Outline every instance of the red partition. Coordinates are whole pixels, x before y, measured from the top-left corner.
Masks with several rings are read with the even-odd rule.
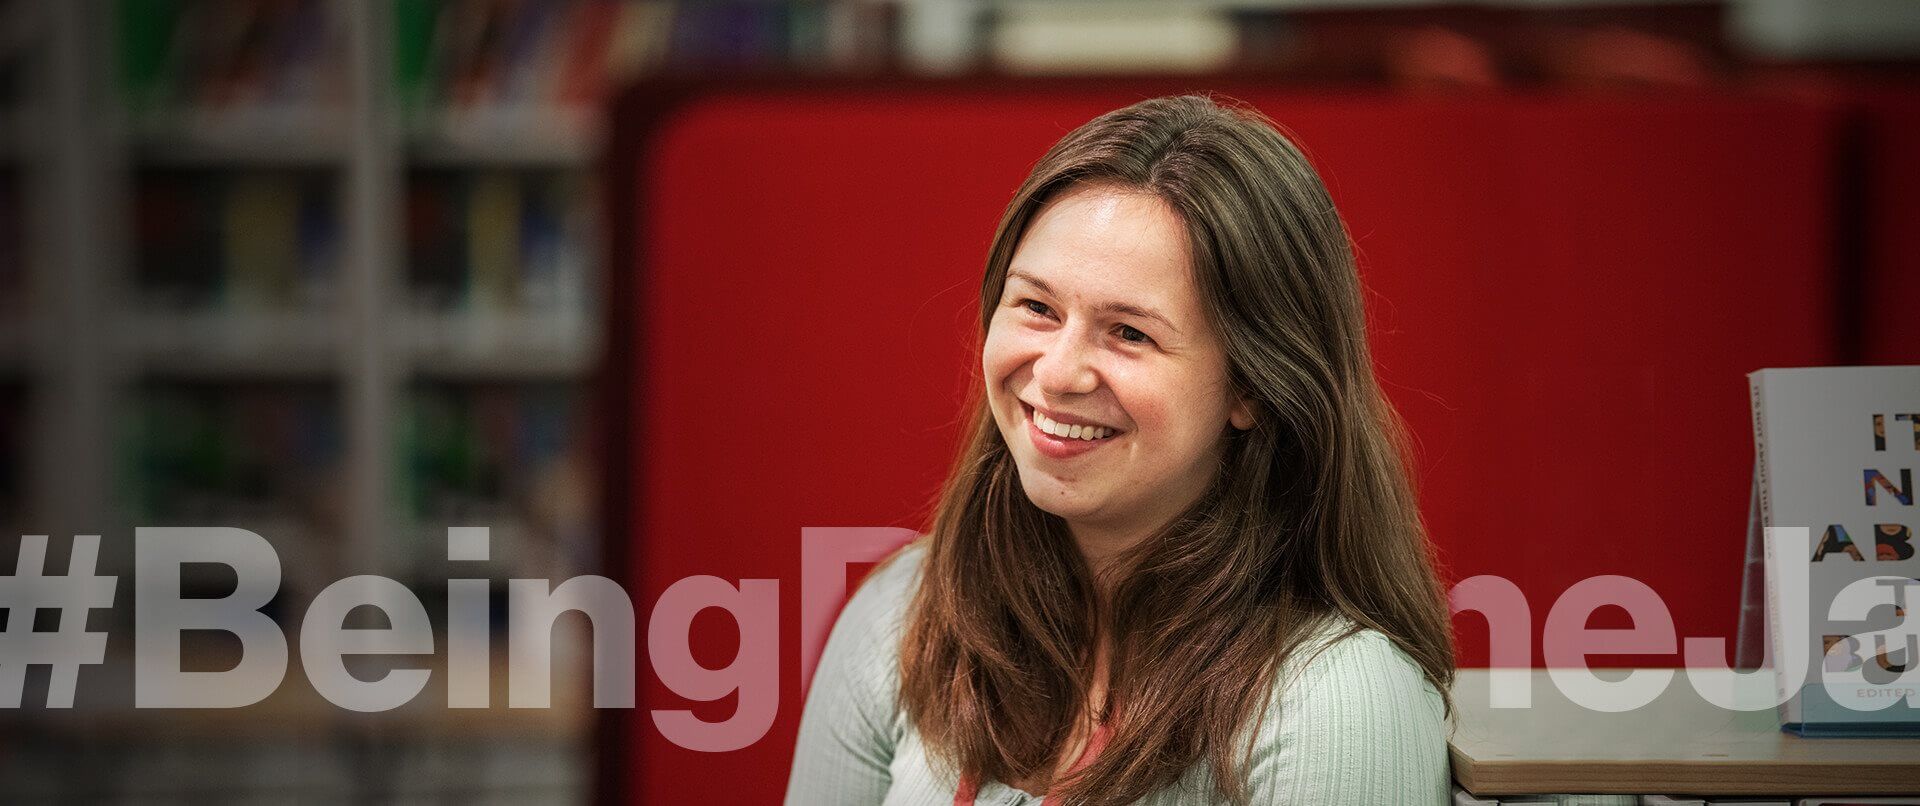
[[[1902,87],[1879,87],[1861,90],[1856,97],[1862,119],[1860,132],[1863,139],[1857,165],[1865,233],[1860,287],[1862,314],[1859,350],[1862,364],[1920,364],[1920,227],[1915,226],[1920,220],[1920,86],[1909,85]]]
[[[1360,252],[1379,375],[1414,432],[1423,509],[1450,581],[1482,573],[1509,577],[1529,596],[1536,633],[1555,597],[1576,581],[1601,573],[1635,576],[1666,598],[1680,634],[1733,636],[1751,460],[1744,373],[1762,367],[1832,363],[1837,313],[1829,234],[1836,115],[1824,107],[1787,101],[1714,97],[1623,100],[1517,97],[1412,100],[1401,97],[1302,95],[1214,84],[1262,109],[1297,135],[1327,178]],[[621,107],[610,176],[615,243],[608,380],[612,560],[644,617],[666,587],[691,575],[780,580],[780,714],[759,743],[727,754],[687,751],[662,738],[647,709],[685,708],[716,722],[733,713],[734,699],[690,705],[642,669],[640,709],[608,714],[609,791],[648,803],[777,801],[801,705],[798,641],[800,533],[807,526],[918,526],[949,461],[970,376],[978,277],[996,220],[1025,174],[1053,140],[1099,113],[1182,85],[1065,82],[794,84],[636,90]],[[715,669],[732,659],[738,633],[718,610],[694,621],[695,658]],[[1486,625],[1477,615],[1459,617],[1463,666],[1486,664]]]

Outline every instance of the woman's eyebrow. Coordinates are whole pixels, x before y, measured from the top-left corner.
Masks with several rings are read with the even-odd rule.
[[[1099,310],[1140,318],[1152,319],[1163,325],[1177,335],[1181,334],[1180,329],[1173,324],[1169,319],[1149,309],[1121,302],[1111,302],[1099,306]]]
[[[1177,335],[1182,333],[1180,329],[1172,323],[1170,319],[1148,308],[1120,301],[1107,301],[1095,306],[1095,310],[1105,313],[1111,313],[1155,320]],[[1008,274],[1009,280],[1017,279],[1033,286],[1042,293],[1052,296],[1059,296],[1048,284],[1029,273],[1018,269],[1011,269]]]

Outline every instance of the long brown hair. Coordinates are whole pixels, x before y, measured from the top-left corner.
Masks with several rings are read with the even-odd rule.
[[[969,434],[933,514],[923,582],[912,605],[901,653],[901,705],[936,759],[954,773],[1006,782],[1049,776],[1078,719],[1088,712],[1096,640],[1111,635],[1108,742],[1092,764],[1050,783],[1049,792],[1067,804],[1129,803],[1177,781],[1193,764],[1205,762],[1220,799],[1245,799],[1245,729],[1261,717],[1280,665],[1341,617],[1384,634],[1413,659],[1444,696],[1453,678],[1453,650],[1446,608],[1407,474],[1404,431],[1373,376],[1352,244],[1323,184],[1301,151],[1259,112],[1199,95],[1152,99],[1102,115],[1063,137],[1038,163],[1004,212],[989,252],[980,297],[983,335],[1003,290],[1009,263],[1022,234],[1048,200],[1076,183],[1112,183],[1154,194],[1178,213],[1186,229],[1197,284],[1228,359],[1231,382],[1255,409],[1253,429],[1226,429],[1222,467],[1209,489],[1190,510],[1127,552],[1103,613],[1088,568],[1061,519],[1036,507],[1023,492],[1013,460],[983,399],[975,408]]]

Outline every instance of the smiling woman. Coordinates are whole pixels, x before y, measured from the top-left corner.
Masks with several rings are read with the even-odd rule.
[[[1400,426],[1372,376],[1351,243],[1323,185],[1299,150],[1257,112],[1187,95],[1151,100],[1101,116],[1064,137],[1038,164],[1007,209],[989,253],[982,288],[981,394],[970,437],[949,479],[929,533],[877,570],[847,605],[829,640],[809,692],[787,798],[793,804],[1180,803],[1419,804],[1446,801],[1445,728],[1454,661],[1446,611],[1406,474]]]

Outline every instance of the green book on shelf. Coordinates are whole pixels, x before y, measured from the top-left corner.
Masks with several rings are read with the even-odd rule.
[[[431,0],[394,0],[394,80],[397,97],[403,108],[417,109],[427,105],[430,66],[435,26],[442,4]]]
[[[163,102],[168,92],[168,59],[184,4],[175,0],[119,0],[117,17],[118,63],[121,88],[134,106],[140,107]]]

